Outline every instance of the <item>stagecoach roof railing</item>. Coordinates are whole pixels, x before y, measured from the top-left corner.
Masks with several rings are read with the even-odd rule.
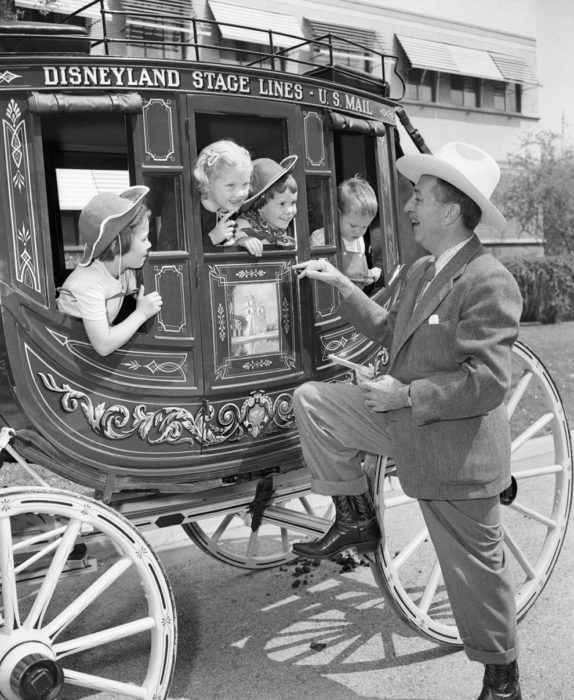
[[[207,50],[216,50],[223,55],[233,52],[236,56],[245,57],[245,63],[239,63],[247,67],[255,67],[275,71],[279,60],[282,72],[301,72],[301,67],[311,70],[322,68],[335,68],[340,72],[356,76],[356,72],[337,62],[337,54],[343,44],[360,60],[369,63],[373,71],[376,63],[380,64],[380,78],[373,72],[362,71],[360,77],[376,86],[387,85],[387,69],[390,64],[402,88],[402,96],[392,99],[399,102],[404,96],[406,87],[403,79],[397,69],[397,58],[395,54],[385,53],[330,32],[311,38],[237,24],[186,16],[179,13],[138,12],[107,9],[103,0],[92,0],[60,21],[66,21],[97,5],[101,16],[101,36],[90,37],[91,49],[103,43],[105,56],[109,56],[112,45],[163,47],[181,48],[183,58],[200,61]],[[199,41],[207,34],[204,30],[207,25],[211,31],[227,27],[256,33],[261,36],[260,48],[253,48],[254,43],[248,48],[228,47],[216,42]],[[113,22],[114,17],[132,18],[137,16],[138,24],[149,19],[149,28],[179,34],[177,38],[169,39],[163,38],[159,39],[113,36],[114,31]],[[183,35],[192,35],[192,41],[186,41]],[[190,50],[194,58],[184,55]],[[289,46],[279,47],[289,41]]]

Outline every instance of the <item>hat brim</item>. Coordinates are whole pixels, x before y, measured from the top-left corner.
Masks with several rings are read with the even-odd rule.
[[[105,250],[121,232],[125,228],[130,224],[139,212],[139,208],[143,199],[149,193],[149,187],[145,186],[134,186],[119,194],[118,196],[131,202],[130,207],[120,214],[111,215],[102,220],[99,229],[99,234],[97,238],[90,247],[86,246],[81,260],[79,266],[87,266]]]
[[[500,211],[456,168],[446,161],[431,154],[411,154],[400,157],[396,163],[398,171],[415,184],[422,175],[429,175],[442,179],[455,187],[464,193],[478,205],[482,213],[481,223],[497,229],[502,229],[507,225],[507,221]]]
[[[267,182],[265,186],[257,192],[253,194],[243,202],[240,208],[240,212],[244,210],[263,194],[279,180],[294,169],[298,159],[298,155],[289,155],[279,162],[280,167],[281,165],[282,171],[275,175],[271,180]]]

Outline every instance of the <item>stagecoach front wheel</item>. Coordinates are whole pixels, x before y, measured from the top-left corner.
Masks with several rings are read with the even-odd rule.
[[[68,700],[85,697],[87,689],[108,693],[110,697],[164,700],[167,696],[174,667],[177,631],[172,595],[161,563],[137,530],[122,516],[108,507],[90,498],[55,489],[8,488],[0,490],[0,696],[9,700],[64,697]]]
[[[563,407],[554,383],[539,359],[524,344],[517,342],[513,352],[513,380],[506,401],[511,426],[512,442],[512,472],[517,484],[517,496],[511,504],[503,507],[503,525],[506,555],[510,562],[515,585],[518,619],[523,618],[539,597],[556,563],[564,538],[572,500],[572,458],[570,437]],[[427,637],[444,644],[460,645],[461,641],[453,619],[438,563],[417,502],[405,495],[383,459],[379,459],[373,475],[373,484],[384,536],[372,567],[377,582],[406,622]]]

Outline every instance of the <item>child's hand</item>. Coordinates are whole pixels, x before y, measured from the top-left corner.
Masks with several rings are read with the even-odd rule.
[[[377,267],[372,267],[374,268],[369,269],[367,276],[369,283],[374,283],[378,281],[381,276],[382,272],[381,268]]]
[[[233,212],[227,212],[221,219],[208,235],[214,245],[223,244],[229,241],[232,241],[234,237],[235,221],[229,219]]]
[[[145,316],[146,320],[154,316],[161,310],[162,302],[162,298],[158,292],[154,291],[147,295],[144,295],[144,286],[142,285],[139,290],[136,302],[136,311],[140,312]]]
[[[263,250],[263,243],[258,238],[254,237],[243,237],[237,240],[237,245],[245,248],[252,255],[256,257],[261,257]]]

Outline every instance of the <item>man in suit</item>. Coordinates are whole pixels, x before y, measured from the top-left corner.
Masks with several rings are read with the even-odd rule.
[[[405,207],[416,239],[430,254],[413,263],[393,306],[388,312],[360,291],[328,261],[315,259],[294,266],[298,274],[336,286],[342,300],[338,313],[374,342],[391,346],[388,374],[357,384],[308,382],[295,390],[294,408],[304,456],[312,475],[312,491],[333,497],[336,509],[335,525],[318,541],[295,543],[293,551],[306,557],[329,558],[351,546],[364,553],[376,550],[380,532],[361,462],[362,452],[393,455],[404,492],[418,500],[440,563],[457,625],[468,657],[485,665],[483,688],[478,700],[522,700],[518,676],[516,614],[513,589],[503,550],[499,493],[510,486],[510,431],[503,399],[511,377],[511,351],[518,334],[522,303],[517,283],[503,265],[485,251],[473,231],[480,221],[495,227],[504,227],[505,219],[489,200],[501,174],[496,163],[486,152],[460,142],[447,144],[435,154],[406,155],[397,160],[397,169],[416,185]]]

